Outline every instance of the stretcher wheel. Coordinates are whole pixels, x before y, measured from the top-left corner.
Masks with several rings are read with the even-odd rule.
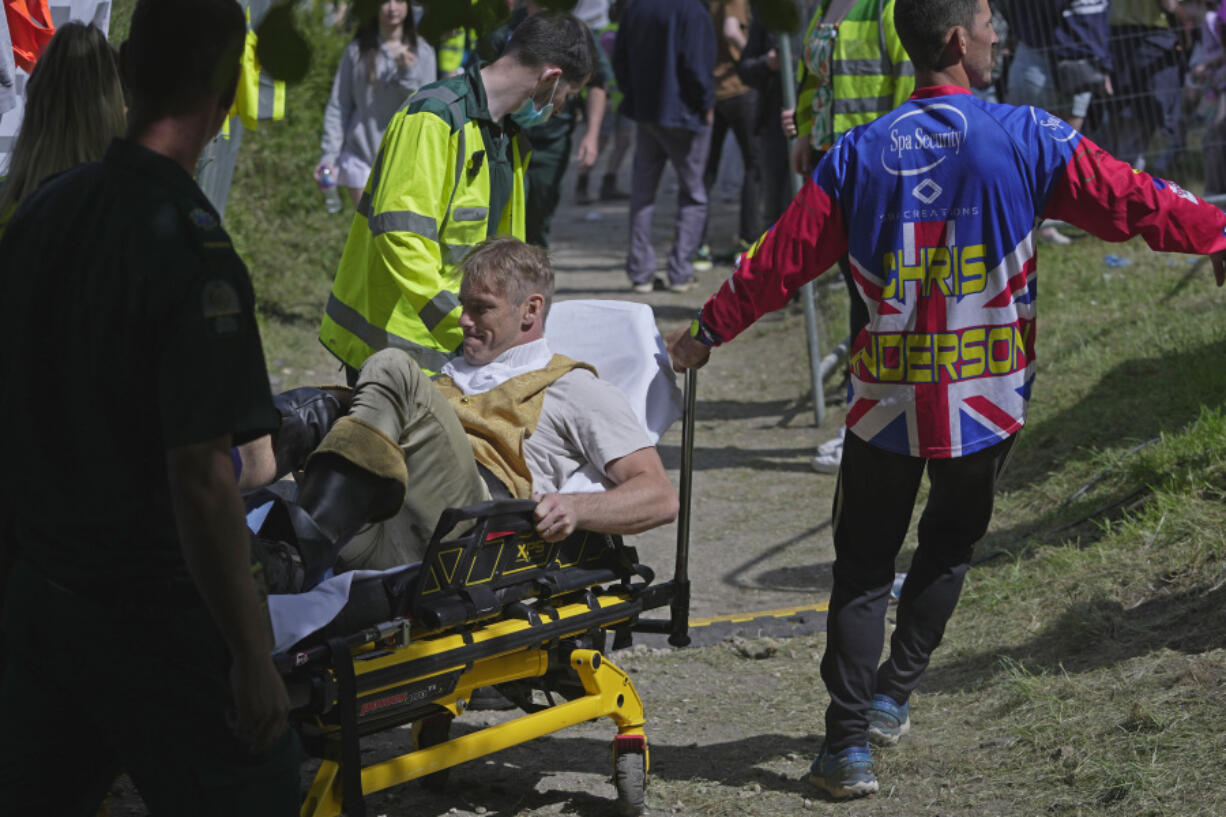
[[[620,752],[615,749],[614,758],[614,783],[617,794],[616,813],[622,817],[638,817],[644,813],[645,805],[645,792],[647,779],[645,754],[637,751]]]
[[[450,729],[453,718],[447,714],[430,716],[423,719],[418,726],[417,739],[417,748],[422,749],[437,745],[449,739]],[[442,792],[446,787],[451,769],[445,769],[422,777],[418,780],[423,788],[434,793]]]

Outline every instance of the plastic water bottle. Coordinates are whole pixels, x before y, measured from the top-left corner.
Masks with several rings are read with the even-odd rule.
[[[336,181],[330,168],[324,167],[320,169],[319,186],[323,193],[326,211],[329,213],[338,213],[342,208],[342,202]]]

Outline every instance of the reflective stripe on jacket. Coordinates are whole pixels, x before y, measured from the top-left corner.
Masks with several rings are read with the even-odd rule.
[[[242,55],[239,80],[235,98],[229,115],[239,115],[245,128],[255,130],[261,121],[282,121],[285,115],[285,83],[272,77],[261,65],[256,52],[258,40],[255,30],[248,30]]]
[[[471,92],[466,75],[429,85],[414,95],[389,123],[367,186],[359,202],[321,325],[320,341],[344,363],[357,369],[372,352],[389,346],[407,349],[425,371],[438,371],[461,343],[458,263],[471,248],[492,234],[510,234],[522,240],[525,235],[525,197],[524,174],[529,155],[527,140],[520,136],[512,141],[512,192],[496,229],[489,228],[490,164],[480,125],[470,118]]]
[[[906,101],[914,90],[914,69],[894,27],[894,0],[859,0],[839,25],[833,55],[834,137],[859,125],[868,123]],[[799,136],[808,136],[812,128],[812,108],[816,79],[805,67],[802,59],[798,69],[800,84],[795,117]],[[829,3],[822,2],[809,24],[810,33],[819,25]]]

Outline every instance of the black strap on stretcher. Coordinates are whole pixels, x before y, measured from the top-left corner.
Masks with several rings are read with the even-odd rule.
[[[331,664],[338,683],[337,705],[341,729],[340,771],[342,791],[342,809],[346,817],[366,817],[366,807],[362,788],[360,748],[357,724],[356,683],[351,650],[344,638],[333,638],[328,641],[331,658]]]

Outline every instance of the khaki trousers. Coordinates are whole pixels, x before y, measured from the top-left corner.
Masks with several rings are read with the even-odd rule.
[[[467,436],[446,399],[406,352],[389,347],[374,354],[360,367],[349,415],[380,431],[400,447],[409,477],[402,510],[390,519],[364,527],[341,552],[336,565],[337,572],[355,569],[383,569],[422,560],[442,510],[487,501],[491,496],[478,471]],[[361,466],[361,452],[352,452],[351,461]]]

